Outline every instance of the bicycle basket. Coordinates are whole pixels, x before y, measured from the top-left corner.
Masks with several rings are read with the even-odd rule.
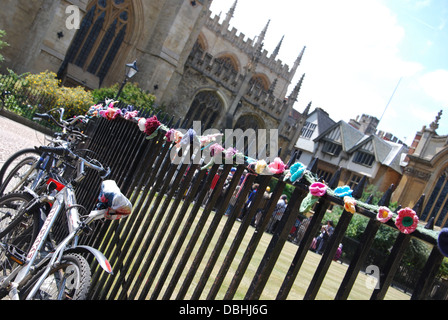
[[[107,209],[105,213],[104,217],[109,220],[116,220],[127,217],[131,214],[132,208],[132,204],[121,192],[115,181],[111,180],[107,180],[102,182],[97,207],[98,210]]]

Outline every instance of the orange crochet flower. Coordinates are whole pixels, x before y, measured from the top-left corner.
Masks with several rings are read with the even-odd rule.
[[[346,196],[342,199],[344,199],[344,208],[347,212],[354,213],[356,212],[356,207],[355,209],[356,201],[354,198],[347,196]]]

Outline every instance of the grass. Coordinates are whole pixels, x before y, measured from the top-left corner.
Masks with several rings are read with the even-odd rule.
[[[161,249],[165,242],[170,243],[170,247],[166,256],[160,267],[147,297],[149,299],[161,273],[164,269],[168,258],[172,253],[173,248],[178,239],[192,206],[191,205],[183,221],[180,225],[174,227],[172,222],[167,230],[158,229],[148,248],[140,249],[147,254],[156,245],[158,250],[150,266],[149,271],[141,270],[142,266],[140,264],[138,273],[143,272],[148,276],[154,266],[154,262],[159,257]],[[286,242],[260,299],[267,300],[274,300],[283,281],[285,275],[298,248],[294,243]],[[321,258],[318,254],[308,251],[304,262],[300,270],[288,297],[292,300],[302,300]],[[318,300],[333,300],[348,267],[347,265],[333,261],[327,273],[316,298]],[[272,236],[268,233],[264,233],[234,297],[235,300],[243,299],[247,291]],[[255,230],[253,227],[249,227],[216,297],[217,300],[222,300],[230,284],[248,244]],[[189,299],[192,295],[208,262],[228,217],[222,216],[219,226],[208,245],[206,253],[193,279],[185,298]],[[241,223],[235,222],[204,289],[200,299],[205,299],[216,277]],[[368,288],[369,277],[360,272],[348,299],[353,300],[368,300],[373,290]],[[195,255],[203,241],[204,236],[215,214],[213,211],[209,216],[206,224],[187,263],[172,295],[171,299],[175,298],[193,262]],[[178,253],[175,261],[171,267],[170,273],[164,285],[158,298],[163,295],[190,239],[203,210],[200,209],[193,224]],[[410,296],[390,286],[386,295],[385,300],[409,300]],[[134,285],[140,284],[141,290],[146,281],[142,279],[141,275],[134,280]],[[177,233],[173,239],[167,239],[170,229],[176,227]],[[154,242],[160,231],[163,238],[159,245]],[[146,232],[145,239],[149,236],[149,230],[140,230]],[[132,261],[136,257],[126,257]],[[148,259],[144,257],[142,265]],[[157,214],[166,214],[168,210],[164,213],[157,212]],[[176,212],[176,214],[180,211],[180,205]],[[138,298],[140,292],[135,296]]]

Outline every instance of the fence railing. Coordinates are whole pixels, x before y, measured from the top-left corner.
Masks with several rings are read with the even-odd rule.
[[[253,300],[262,298],[275,299],[299,298],[316,299],[320,290],[325,287],[325,276],[331,272],[332,261],[354,215],[344,210],[322,255],[315,255],[317,265],[310,273],[308,283],[297,275],[307,264],[309,249],[314,237],[318,234],[325,214],[331,205],[344,206],[342,199],[325,194],[313,208],[314,214],[299,246],[289,242],[288,237],[298,215],[301,202],[309,192],[308,185],[303,179],[292,184],[275,176],[250,174],[246,176],[230,215],[225,215],[235,190],[243,179],[246,167],[238,164],[225,193],[223,187],[232,168],[232,164],[214,165],[209,170],[200,170],[200,164],[174,164],[171,151],[172,144],[165,141],[161,133],[149,141],[132,122],[120,118],[112,121],[97,119],[90,124],[87,132],[92,138],[88,147],[97,154],[98,160],[112,167],[112,176],[134,205],[132,216],[123,220],[98,224],[91,234],[83,238],[82,242],[98,248],[110,259],[115,275],[105,275],[96,265],[90,299],[244,299]],[[370,290],[364,299],[384,299],[411,239],[415,237],[433,247],[412,291],[412,299],[425,299],[430,297],[435,278],[443,258],[433,237],[417,230],[410,235],[399,233],[391,248],[391,252],[380,271],[378,285]],[[348,299],[370,250],[381,223],[376,219],[376,213],[359,207],[356,212],[370,219],[352,258],[340,273],[339,286],[328,299]],[[99,178],[91,174],[78,189],[78,200],[89,209],[93,207],[99,190]],[[272,235],[265,232],[275,207],[288,184],[294,188],[282,219]],[[255,229],[251,224],[262,201],[263,192],[275,180],[276,184],[259,223]],[[260,186],[244,219],[237,220],[254,182]],[[359,198],[363,191],[365,178],[353,192],[353,198]],[[338,185],[339,176],[338,171],[327,185],[332,189]],[[392,191],[388,190],[381,200],[381,205],[388,205]],[[211,193],[210,188],[217,173],[220,177]],[[171,119],[163,119],[162,122],[174,127]],[[283,270],[278,264],[285,265],[285,258],[287,267]],[[414,209],[419,213],[419,202]],[[395,228],[391,221],[388,226]],[[285,257],[286,248],[289,256]]]
[[[57,107],[56,100],[53,96],[48,95],[39,90],[31,88],[27,86],[23,86],[21,80],[17,77],[10,75],[0,75],[0,110],[7,110],[26,119],[31,120],[36,112],[44,112]],[[52,121],[42,120],[38,123],[52,130],[60,130]]]

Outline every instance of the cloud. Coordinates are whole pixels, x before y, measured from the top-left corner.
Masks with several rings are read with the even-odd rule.
[[[448,70],[439,69],[435,71],[424,74],[420,79],[419,83],[426,94],[436,101],[442,104],[446,107],[448,106]]]

